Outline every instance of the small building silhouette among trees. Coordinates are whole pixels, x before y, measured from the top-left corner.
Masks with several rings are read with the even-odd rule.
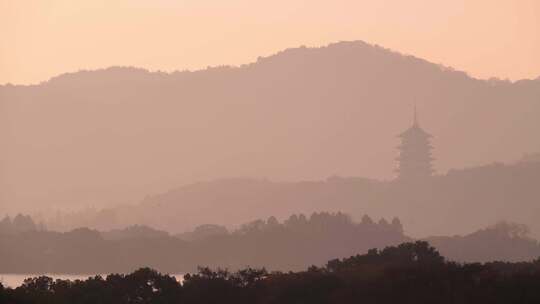
[[[409,180],[416,179],[423,179],[431,176],[434,172],[432,164],[433,159],[431,151],[433,148],[430,142],[432,135],[423,130],[418,123],[416,107],[415,106],[414,111],[413,125],[397,137],[401,137],[401,143],[398,147],[399,151],[399,155],[397,159],[398,163],[398,167],[396,170],[399,179],[405,179]]]

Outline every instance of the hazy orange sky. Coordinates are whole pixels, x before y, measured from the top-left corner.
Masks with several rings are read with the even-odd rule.
[[[166,71],[201,68],[224,64],[237,65],[254,61],[259,56],[266,56],[283,49],[302,45],[319,46],[343,40],[362,40],[466,71],[474,77],[487,78],[492,76],[514,79],[540,77],[540,0],[365,0],[285,0],[262,1],[248,0],[95,0],[90,1],[62,0],[0,0],[0,83],[36,83],[65,72],[106,67],[113,65],[126,65]]]

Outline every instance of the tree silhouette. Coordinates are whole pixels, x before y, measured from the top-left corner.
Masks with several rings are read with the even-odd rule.
[[[505,263],[501,262],[487,263],[458,264],[446,261],[435,249],[425,242],[420,241],[385,248],[381,250],[372,249],[366,254],[328,261],[325,267],[310,266],[306,271],[292,272],[268,272],[264,269],[246,268],[233,273],[225,269],[201,267],[194,274],[186,274],[182,283],[169,276],[148,268],[142,268],[130,274],[111,274],[105,279],[99,276],[89,278],[83,281],[53,280],[47,277],[29,278],[17,289],[4,288],[0,283],[0,303],[83,303],[121,304],[126,303],[233,303],[237,304],[310,303],[379,303],[383,304],[406,303],[462,303],[467,304],[540,303],[540,262]]]

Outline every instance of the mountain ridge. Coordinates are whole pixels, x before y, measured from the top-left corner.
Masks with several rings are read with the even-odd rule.
[[[513,82],[475,80],[464,73],[442,68],[423,60],[359,42],[333,44],[328,47],[290,49],[239,68],[219,67],[194,72],[152,73],[133,68],[115,68],[60,77],[43,85],[28,87],[1,87],[0,92],[0,143],[4,147],[0,161],[0,200],[17,207],[36,206],[103,205],[135,201],[149,193],[160,193],[181,184],[232,176],[264,176],[274,180],[311,180],[333,175],[392,179],[398,138],[394,137],[411,125],[413,105],[417,105],[420,125],[433,135],[435,167],[440,174],[450,169],[516,160],[524,154],[539,151],[540,82],[532,81]]]
[[[497,77],[483,78],[479,78],[469,75],[466,71],[457,69],[440,63],[436,63],[411,54],[404,53],[377,45],[368,43],[362,40],[354,40],[350,41],[340,41],[321,46],[309,46],[311,47],[302,46],[287,48],[267,56],[260,56],[254,61],[238,65],[230,65],[226,64],[191,70],[186,69],[182,70],[171,70],[169,71],[153,70],[142,67],[132,66],[120,66],[114,65],[102,68],[90,69],[81,69],[77,71],[61,73],[41,82],[29,84],[14,84],[8,83],[4,84],[0,84],[0,87],[30,87],[50,84],[63,78],[76,76],[77,74],[96,73],[110,72],[115,70],[122,71],[143,73],[149,76],[176,76],[182,74],[198,73],[218,70],[223,69],[237,69],[248,68],[254,65],[263,63],[268,60],[272,60],[280,56],[288,55],[300,51],[314,51],[345,46],[363,47],[386,52],[389,55],[394,55],[415,60],[419,63],[435,65],[442,71],[463,74],[472,80],[500,83],[513,84],[525,81],[540,81],[540,75],[536,78],[526,78],[514,80],[501,79]]]

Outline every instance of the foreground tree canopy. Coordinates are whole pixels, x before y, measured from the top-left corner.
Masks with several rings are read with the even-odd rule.
[[[105,278],[98,276],[82,281],[53,280],[48,277],[28,278],[21,287],[14,289],[0,287],[0,303],[218,303],[451,303],[540,303],[540,261],[517,263],[460,264],[446,261],[435,249],[425,242],[415,242],[386,248],[382,250],[372,249],[367,254],[354,256],[345,259],[329,261],[325,267],[313,266],[303,272],[268,272],[264,269],[249,268],[232,273],[221,269],[200,268],[196,274],[186,274],[182,283],[169,276],[148,268],[140,269],[128,275],[112,274]]]

